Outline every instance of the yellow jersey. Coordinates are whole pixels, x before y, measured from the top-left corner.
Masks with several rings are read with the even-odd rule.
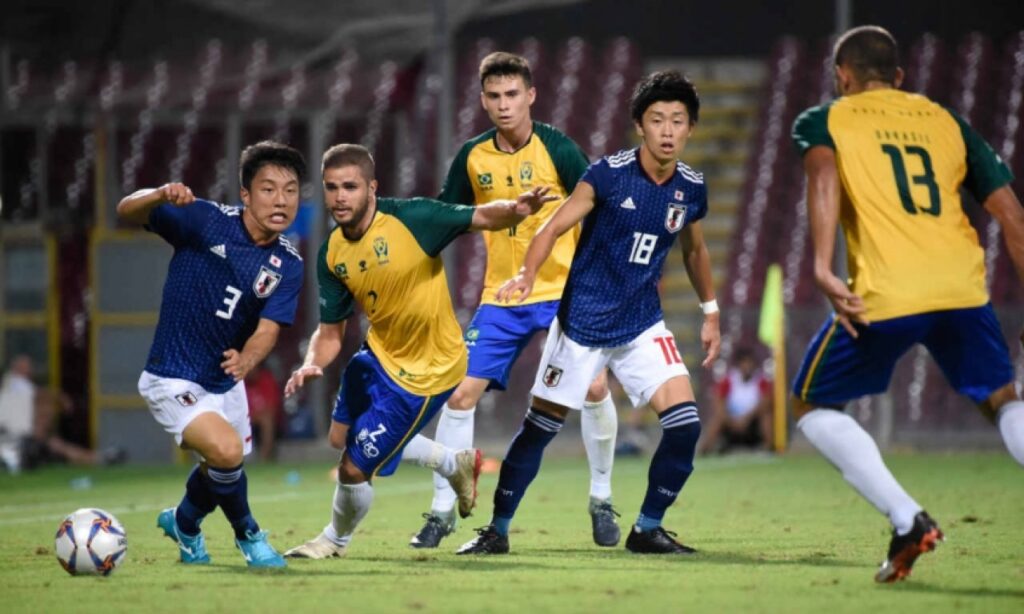
[[[375,215],[365,234],[356,242],[346,238],[339,226],[330,233],[320,249],[317,264],[321,323],[337,323],[351,316],[357,301],[371,324],[365,340],[386,371],[400,387],[421,396],[434,395],[454,387],[464,378],[467,367],[467,351],[452,306],[443,264],[439,254],[445,246],[470,227],[474,207],[453,205],[429,199],[400,199],[378,198]]]
[[[925,97],[893,89],[879,89],[842,97],[825,105],[808,109],[795,120],[792,138],[802,154],[816,145],[833,148],[841,182],[840,219],[847,245],[851,290],[864,299],[867,320],[881,320],[926,312],[980,306],[988,302],[984,256],[976,232],[963,211],[959,190],[963,183],[980,203],[998,188],[1012,181],[1012,175],[992,149],[960,117]]]
[[[487,255],[487,262],[481,304],[498,304],[495,295],[502,283],[518,274],[533,236],[553,216],[588,167],[587,158],[575,143],[554,127],[534,121],[532,133],[526,144],[512,154],[500,150],[496,143],[497,129],[492,129],[466,142],[453,161],[439,197],[444,202],[478,205],[499,199],[514,200],[525,191],[540,186],[549,186],[559,200],[548,203],[536,214],[532,215],[517,226],[504,230],[483,232]],[[538,271],[532,294],[524,303],[528,304],[560,299],[580,234],[578,225],[557,240],[551,254]]]

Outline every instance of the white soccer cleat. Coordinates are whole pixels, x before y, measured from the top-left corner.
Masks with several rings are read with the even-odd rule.
[[[290,549],[285,552],[284,556],[288,558],[322,559],[333,558],[340,558],[345,556],[347,548],[344,546],[338,545],[333,542],[322,533],[315,538],[303,544]]]
[[[467,449],[456,452],[456,470],[448,479],[449,483],[457,495],[459,516],[464,519],[471,515],[472,510],[475,506],[477,495],[477,486],[483,459],[481,449]]]

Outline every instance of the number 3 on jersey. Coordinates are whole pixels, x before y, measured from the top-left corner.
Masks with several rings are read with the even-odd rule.
[[[633,232],[633,243],[628,262],[647,265],[650,261],[658,237],[654,235],[637,232]]]
[[[223,300],[224,305],[226,305],[227,311],[221,310],[216,311],[215,315],[226,320],[230,320],[237,305],[243,293],[229,284],[225,289],[225,290],[228,295]]]

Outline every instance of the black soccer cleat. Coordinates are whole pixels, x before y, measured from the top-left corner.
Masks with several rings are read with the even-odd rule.
[[[906,535],[898,535],[894,528],[887,557],[875,576],[875,581],[883,583],[890,583],[902,580],[909,576],[916,559],[922,554],[935,549],[938,542],[944,540],[944,535],[938,525],[924,510],[915,515],[912,529]]]
[[[662,527],[657,527],[649,531],[641,532],[634,526],[626,540],[625,547],[628,551],[638,554],[675,554],[686,555],[696,553],[695,549],[680,543],[674,539],[676,533],[667,531]]]
[[[459,555],[474,554],[478,555],[509,554],[509,542],[507,536],[499,534],[493,525],[489,525],[481,528],[475,529],[479,536],[463,545],[455,554]]]
[[[620,529],[615,520],[620,515],[613,507],[610,499],[598,500],[591,498],[589,508],[589,513],[591,517],[594,543],[603,547],[614,547],[619,543],[621,535]]]
[[[423,516],[426,520],[426,522],[419,532],[411,538],[409,545],[415,548],[437,548],[443,538],[454,532],[454,518],[447,520],[434,513],[424,513]]]

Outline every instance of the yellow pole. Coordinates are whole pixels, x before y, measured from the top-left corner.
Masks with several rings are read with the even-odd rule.
[[[779,309],[777,328],[778,334],[775,339],[772,348],[775,367],[775,374],[773,380],[774,419],[773,428],[773,446],[776,453],[785,452],[787,445],[787,375],[785,349],[785,333],[784,310]]]

